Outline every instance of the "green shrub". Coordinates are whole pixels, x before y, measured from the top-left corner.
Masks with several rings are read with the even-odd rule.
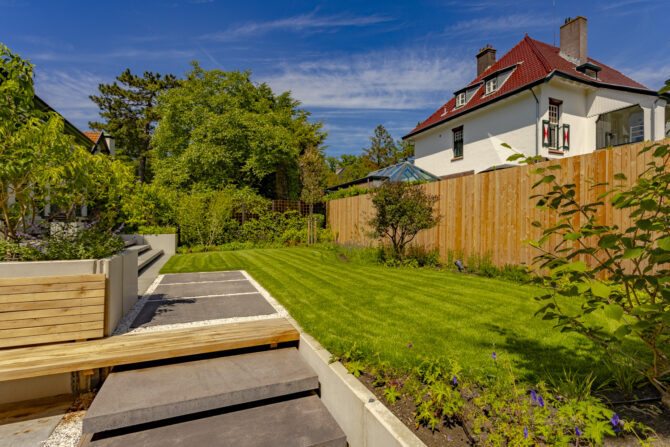
[[[339,190],[329,193],[324,196],[324,200],[327,201],[335,200],[337,199],[362,195],[366,194],[370,192],[371,188],[366,188],[358,186],[351,186],[351,187]]]
[[[3,260],[26,261],[55,260],[98,259],[110,257],[124,250],[124,241],[118,233],[107,230],[101,225],[91,225],[83,229],[63,229],[59,231],[54,231],[51,235],[38,237],[31,236],[26,234],[22,242],[0,241],[0,255]]]
[[[139,226],[137,230],[138,234],[175,234],[177,231],[176,227],[168,226]]]
[[[176,209],[179,203],[179,197],[177,192],[156,185],[144,183],[136,187],[132,193],[123,198],[121,202],[121,208],[120,217],[128,227],[126,231],[139,231],[139,227],[147,227],[174,226],[176,222]]]

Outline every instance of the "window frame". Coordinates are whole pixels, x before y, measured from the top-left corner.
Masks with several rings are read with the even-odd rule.
[[[464,106],[466,103],[466,92],[461,92],[456,95],[455,105],[456,103],[455,108],[459,108]]]
[[[488,79],[485,83],[485,95],[488,95],[495,92],[498,88],[497,77],[492,77],[494,78]]]
[[[452,129],[453,151],[453,160],[458,160],[463,158],[464,154],[464,131],[462,125]],[[457,154],[457,147],[459,148],[459,152]],[[459,140],[456,136],[460,136]]]

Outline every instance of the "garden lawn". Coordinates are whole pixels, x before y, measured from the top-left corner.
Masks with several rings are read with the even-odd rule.
[[[493,350],[500,356],[509,355],[519,378],[528,381],[538,380],[550,373],[561,373],[563,368],[582,371],[593,371],[602,378],[605,374],[602,352],[588,340],[575,334],[561,333],[533,314],[540,305],[532,299],[543,291],[539,288],[506,281],[431,269],[400,269],[342,260],[332,248],[281,248],[215,252],[176,255],[162,268],[161,273],[172,273],[226,270],[246,270],[285,307],[301,326],[331,352],[337,355],[347,351],[355,344],[369,359],[387,361],[400,370],[417,365],[423,357],[448,357],[476,373],[494,372],[495,364],[491,357]]]

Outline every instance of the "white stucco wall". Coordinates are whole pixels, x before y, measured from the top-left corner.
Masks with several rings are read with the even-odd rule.
[[[513,153],[501,145],[505,142],[515,149],[531,155],[535,152],[535,101],[529,91],[496,103],[436,127],[417,136],[415,140],[415,165],[438,176],[448,175],[472,170],[479,172],[494,166],[505,164],[507,157]],[[463,159],[453,161],[453,129],[463,125],[464,139]]]
[[[537,136],[539,155],[550,158],[579,155],[594,152],[596,145],[596,122],[600,114],[638,104],[642,108],[644,117],[644,140],[657,140],[665,137],[666,103],[655,96],[596,87],[554,76],[550,81],[533,88],[539,100],[539,119],[536,127],[536,103],[530,91],[525,91],[448,122],[415,136],[415,165],[440,177],[470,171],[478,172],[507,163],[506,159],[512,152],[500,145],[507,142],[514,149],[529,155],[534,155]],[[542,148],[542,120],[548,120],[549,98],[562,100],[559,123],[570,125],[570,149],[564,154],[551,153],[548,148]],[[463,160],[453,160],[453,129],[462,125],[464,132]]]

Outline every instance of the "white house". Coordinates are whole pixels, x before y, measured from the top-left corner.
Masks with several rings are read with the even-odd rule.
[[[610,146],[640,141],[661,139],[668,135],[670,112],[668,97],[663,96],[602,63],[587,57],[587,19],[581,16],[567,21],[560,29],[560,48],[526,37],[496,62],[496,51],[488,45],[477,54],[477,76],[471,83],[455,92],[450,100],[403,138],[415,142],[415,165],[443,178],[480,172],[509,165],[507,158],[514,152],[501,144],[506,143],[516,151],[551,158],[582,154]]]

